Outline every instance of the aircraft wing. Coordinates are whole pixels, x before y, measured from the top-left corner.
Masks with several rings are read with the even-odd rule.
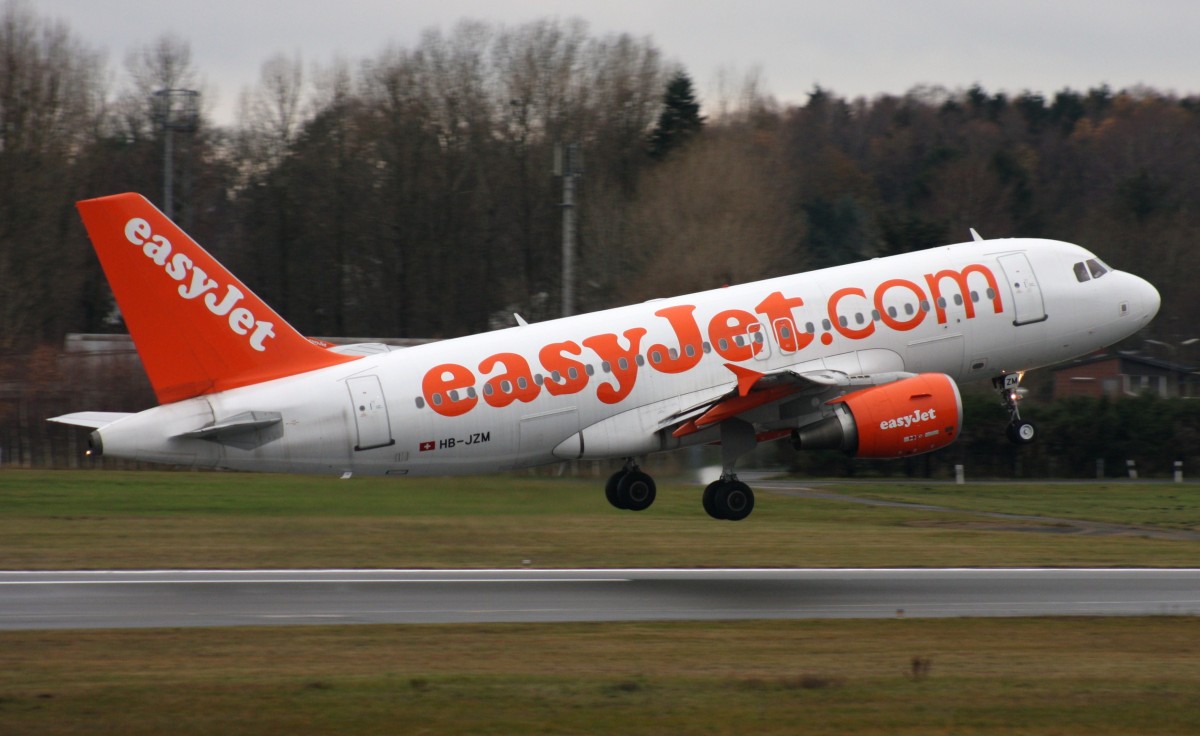
[[[664,424],[664,429],[673,427],[672,436],[682,437],[698,432],[760,407],[805,395],[832,398],[850,391],[893,382],[915,374],[898,372],[851,376],[841,371],[826,369],[802,372],[787,370],[763,373],[727,362],[726,366],[736,377],[736,384],[723,394],[674,414]]]

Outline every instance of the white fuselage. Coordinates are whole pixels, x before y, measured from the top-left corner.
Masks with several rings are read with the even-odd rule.
[[[959,381],[985,379],[1056,363],[1116,342],[1143,327],[1158,311],[1158,293],[1141,278],[1115,270],[1081,281],[1072,267],[1095,257],[1079,246],[1050,240],[1014,239],[965,243],[381,353],[336,366],[156,407],[101,428],[105,454],[177,464],[285,472],[393,474],[449,474],[511,469],[573,458],[627,457],[718,439],[711,430],[676,438],[663,430],[673,415],[722,395],[737,381],[728,363],[761,372],[833,370],[852,376],[940,371]],[[280,413],[282,423],[223,442],[177,436],[246,412]],[[794,427],[797,420],[767,413],[752,417],[757,428]]]

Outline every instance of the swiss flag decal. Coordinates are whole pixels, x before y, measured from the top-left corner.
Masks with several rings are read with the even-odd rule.
[[[419,450],[422,452],[434,450],[436,447],[436,441],[425,441],[420,443]]]

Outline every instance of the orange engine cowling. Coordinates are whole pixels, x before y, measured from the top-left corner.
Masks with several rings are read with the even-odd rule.
[[[948,375],[937,373],[928,373],[847,394],[830,402],[834,414],[817,422],[795,430],[791,438],[796,449],[841,449],[857,457],[881,459],[902,457],[934,451],[951,444],[957,437],[961,428],[962,404],[958,387]]]

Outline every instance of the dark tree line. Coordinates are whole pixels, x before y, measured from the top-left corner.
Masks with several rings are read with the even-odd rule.
[[[243,93],[237,124],[221,128],[202,115],[195,133],[175,134],[176,217],[304,332],[329,335],[450,336],[487,328],[494,313],[518,309],[530,316],[556,314],[560,272],[560,184],[550,171],[555,144],[578,142],[586,165],[580,192],[581,300],[589,309],[960,240],[971,226],[988,236],[1050,236],[1084,243],[1115,264],[1147,275],[1164,293],[1164,317],[1153,328],[1157,337],[1187,339],[1198,296],[1186,281],[1198,268],[1194,237],[1200,224],[1200,101],[1144,89],[1006,93],[919,87],[905,95],[848,100],[816,87],[802,106],[780,106],[752,86],[735,100],[713,101],[719,116],[704,117],[690,79],[645,38],[591,35],[581,22],[540,21],[510,29],[466,21],[448,32],[431,30],[412,48],[394,47],[364,59],[309,66],[299,57],[276,56],[263,63],[259,85]],[[164,136],[151,100],[161,88],[203,88],[186,40],[166,35],[128,53],[116,89],[107,88],[107,63],[65,27],[39,18],[22,3],[8,2],[0,18],[0,349],[18,351],[60,340],[64,332],[120,329],[72,205],[75,199],[131,189],[161,200]]]
[[[310,335],[448,337],[495,327],[517,310],[530,320],[559,314],[561,184],[550,171],[556,143],[578,143],[586,166],[578,188],[578,307],[589,310],[967,239],[970,226],[989,237],[1043,236],[1075,241],[1154,282],[1163,294],[1163,312],[1144,336],[1174,345],[1197,335],[1200,295],[1190,282],[1200,270],[1200,99],[1138,89],[1008,93],[917,86],[904,96],[846,99],[818,86],[801,105],[779,105],[749,77],[725,99],[706,100],[704,116],[690,77],[647,39],[623,35],[595,36],[582,22],[545,20],[507,29],[474,22],[427,32],[417,44],[323,65],[284,55],[265,60],[258,85],[242,94],[237,123],[220,127],[202,110],[195,132],[174,135],[175,218],[300,330]],[[191,88],[209,100],[185,39],[165,35],[129,52],[118,72],[65,25],[44,20],[22,2],[0,4],[0,380],[19,378],[35,348],[59,346],[68,332],[120,332],[122,325],[73,207],[75,200],[132,189],[163,206],[163,131],[151,100],[160,88]]]

